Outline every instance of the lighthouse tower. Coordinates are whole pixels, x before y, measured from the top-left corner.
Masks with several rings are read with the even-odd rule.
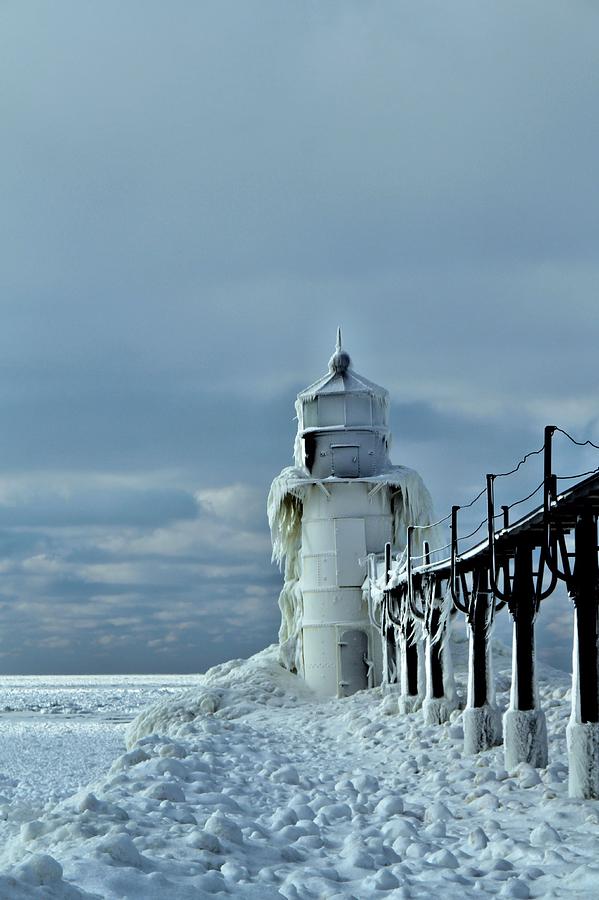
[[[335,351],[330,359],[327,373],[299,394],[296,403],[298,428],[295,445],[295,466],[284,469],[272,484],[268,505],[274,559],[285,562],[285,582],[279,601],[283,617],[279,637],[282,664],[302,675],[309,686],[322,696],[345,696],[381,682],[381,640],[377,629],[372,625],[363,592],[368,554],[382,554],[387,541],[398,551],[404,546],[407,524],[432,522],[432,502],[419,474],[408,468],[392,465],[389,458],[388,391],[353,371],[350,356],[343,347],[339,328]]]

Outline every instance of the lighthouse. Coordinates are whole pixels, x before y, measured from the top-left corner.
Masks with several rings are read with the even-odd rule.
[[[432,500],[417,471],[390,462],[389,397],[387,390],[355,372],[348,352],[342,347],[341,329],[326,373],[297,396],[296,409],[298,426],[294,451],[294,465],[284,469],[274,480],[267,500],[274,559],[284,566],[284,582],[279,601],[282,617],[279,637],[281,663],[301,676],[319,696],[346,696],[381,682],[382,656],[380,633],[371,619],[363,590],[369,555],[381,557],[388,542],[396,553],[404,549],[407,525],[433,522]]]

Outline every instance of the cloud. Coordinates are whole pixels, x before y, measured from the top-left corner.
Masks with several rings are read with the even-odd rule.
[[[0,647],[5,667],[13,671],[77,670],[83,664],[98,671],[138,671],[150,669],[193,671],[219,661],[225,644],[235,656],[253,651],[275,639],[278,615],[276,601],[280,578],[270,565],[270,546],[264,517],[256,515],[264,501],[258,488],[240,482],[215,488],[177,489],[191,501],[195,516],[169,521],[160,508],[143,520],[118,515],[132,493],[158,494],[148,482],[161,477],[84,474],[54,476],[35,474],[0,484],[0,496],[7,509],[17,509],[16,521],[29,523],[20,542],[21,524],[5,531],[15,537],[5,558],[0,561],[3,577],[0,599]],[[104,488],[107,509],[116,497],[114,516],[90,516],[90,524],[64,523],[60,511],[46,523],[38,514],[40,492],[53,499],[67,496],[76,508],[90,486],[100,494]],[[155,519],[164,523],[154,528]]]
[[[228,523],[235,523],[254,524],[265,521],[266,511],[265,499],[263,493],[255,487],[245,484],[237,483],[216,488],[198,490],[195,495],[202,512],[216,519],[223,520]]]
[[[100,473],[34,472],[0,479],[0,527],[25,527],[49,526],[56,527],[90,525],[155,525],[175,520],[194,518],[197,514],[197,509],[192,495],[184,490],[159,482],[166,477],[149,472],[145,485],[139,476],[123,476],[116,473],[104,474]]]
[[[177,15],[157,1],[86,5],[65,0],[57,9],[41,3],[4,5],[0,33],[3,139],[0,149],[0,179],[5,225],[1,238],[0,435],[0,624],[15,639],[7,652],[15,669],[153,667],[160,646],[160,667],[195,667],[258,647],[276,634],[278,575],[271,567],[264,504],[271,477],[291,460],[295,393],[324,371],[339,322],[357,369],[391,391],[395,459],[422,471],[440,513],[475,496],[487,471],[506,471],[526,451],[539,446],[544,423],[564,424],[579,437],[599,436],[596,364],[599,324],[596,314],[599,123],[587,112],[598,106],[599,15],[590,3],[572,9],[538,0],[517,12],[504,4],[384,3],[285,4],[179,4]],[[523,497],[541,480],[534,458],[517,477],[498,485],[499,503]],[[563,474],[593,469],[595,456],[556,440],[556,465]],[[539,639],[566,657],[569,636],[546,628],[539,617]],[[472,530],[485,513],[475,508],[460,518],[464,530]],[[62,632],[41,632],[55,620]]]

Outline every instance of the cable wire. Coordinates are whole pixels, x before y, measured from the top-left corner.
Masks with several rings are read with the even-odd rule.
[[[531,456],[540,454],[544,451],[545,447],[545,443],[538,449],[531,451],[525,454],[525,456],[520,460],[515,468],[507,472],[495,474],[495,478],[505,477],[516,473],[520,468]]]
[[[595,469],[585,472],[574,475],[560,475],[556,476],[557,480],[570,480],[578,478],[582,478],[599,472],[599,468],[595,468]]]
[[[584,446],[588,445],[593,447],[599,450],[599,445],[596,444],[589,439],[583,441],[579,441],[572,437],[568,432],[561,428],[556,426],[555,430],[561,433],[569,439],[573,443],[579,446]]]
[[[410,527],[417,529],[423,529],[436,527],[442,524],[447,521],[451,518],[451,512],[447,515],[434,523],[424,524],[417,524]]]
[[[440,552],[447,549],[451,548],[451,543],[446,544],[446,545],[429,550],[428,554],[423,553],[418,555],[414,554],[411,555],[411,560],[420,559],[424,559],[427,555],[431,555],[434,553]]]
[[[473,499],[469,503],[457,508],[461,509],[466,509],[472,507],[486,492],[486,485]]]
[[[541,454],[545,449],[545,442],[541,447],[525,454],[515,467],[511,471],[495,474],[495,478],[507,477],[518,472],[530,457]],[[556,426],[556,431],[561,433],[578,446],[591,446],[599,450],[599,445],[590,440],[578,441],[563,429]],[[507,508],[509,510],[531,499],[544,485],[544,480],[528,495],[511,503]],[[571,480],[599,473],[599,466],[595,469],[574,475],[565,475],[555,476],[559,480]],[[422,529],[435,527],[444,523],[453,517],[451,513],[436,522],[425,525],[415,525],[414,528]],[[488,520],[486,516],[477,527],[467,535],[459,536],[458,540],[467,540],[477,534]],[[457,508],[464,509],[471,508],[486,492],[486,485],[470,502]],[[430,550],[429,554],[440,552],[451,547],[452,543]],[[412,555],[411,559],[424,559],[426,554]],[[494,516],[494,520],[500,518],[503,514],[499,513]]]
[[[475,535],[487,522],[487,517],[485,517],[474,531],[466,535],[462,536],[457,539],[461,540],[466,540]]]
[[[525,497],[514,502],[508,506],[508,510],[525,502],[533,497],[544,485],[544,481],[542,481],[532,492]]]

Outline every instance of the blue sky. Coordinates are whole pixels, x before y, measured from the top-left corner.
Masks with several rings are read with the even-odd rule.
[[[583,437],[599,437],[597,380],[599,184],[597,179],[599,11],[593,3],[298,2],[4,2],[0,9],[0,314],[0,672],[191,671],[258,649],[276,637],[280,575],[272,568],[264,505],[270,480],[292,457],[294,394],[324,371],[339,322],[358,371],[390,389],[395,460],[421,470],[440,513],[477,493],[485,472],[508,469],[521,452],[541,445],[543,424],[555,422]],[[566,598],[548,600],[540,622],[540,657],[568,666],[571,610]],[[596,457],[558,443],[561,472],[584,471]],[[541,479],[533,461],[499,503],[521,496]]]

